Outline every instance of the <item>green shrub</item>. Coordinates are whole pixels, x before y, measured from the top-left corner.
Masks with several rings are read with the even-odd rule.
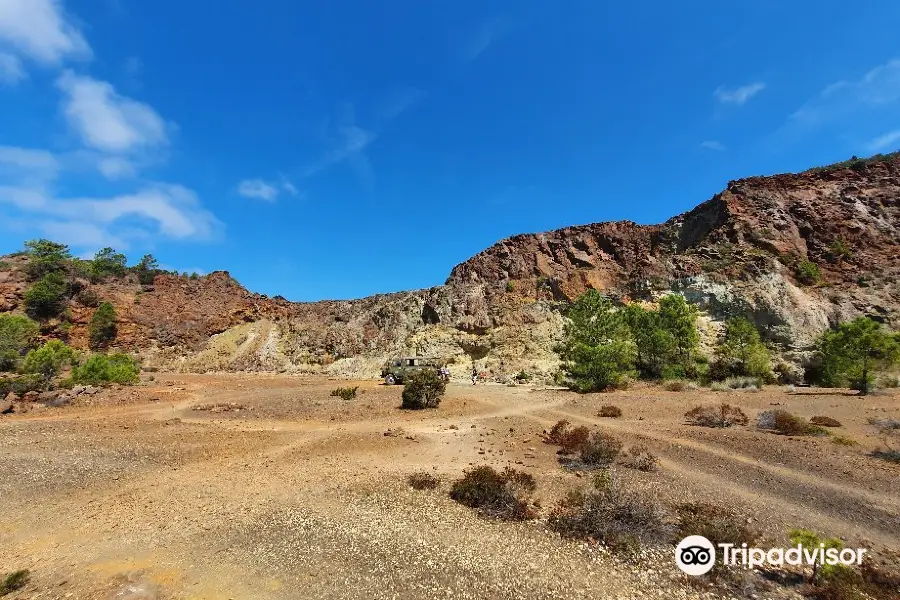
[[[30,280],[38,280],[51,273],[57,273],[63,271],[72,258],[68,246],[43,239],[26,241],[24,254],[28,258],[24,269]]]
[[[820,281],[821,275],[819,267],[813,262],[807,259],[805,259],[799,262],[795,270],[795,275],[800,282],[807,285],[814,285]]]
[[[41,375],[35,374],[27,374],[23,375],[17,376],[0,377],[0,396],[4,397],[11,392],[21,395],[31,391],[40,391],[44,389],[46,384],[44,379]]]
[[[413,373],[405,379],[402,395],[402,409],[414,409],[437,408],[446,389],[446,382],[434,369],[424,369]]]
[[[50,340],[38,348],[29,351],[25,358],[22,370],[25,373],[41,375],[47,383],[60,372],[65,366],[73,364],[77,358],[75,351],[59,340]]]
[[[842,239],[838,238],[833,241],[829,248],[829,251],[833,257],[839,261],[844,259],[848,259],[852,257],[852,252],[848,244]]]
[[[22,588],[27,584],[30,578],[30,572],[27,570],[18,570],[6,575],[0,582],[0,597],[9,594]]]
[[[117,353],[108,355],[100,354],[95,354],[89,357],[84,363],[73,368],[71,374],[72,381],[77,384],[88,385],[106,385],[112,383],[116,383],[125,385],[134,384],[139,381],[140,368],[136,360],[126,354]]]
[[[593,432],[588,439],[581,447],[580,452],[580,459],[584,464],[594,466],[599,466],[611,464],[618,456],[622,449],[622,441],[614,436],[601,432]]]
[[[143,285],[151,285],[154,283],[156,275],[163,273],[159,268],[158,262],[152,255],[148,254],[143,256],[140,262],[130,269],[137,275],[139,282]]]
[[[560,352],[570,389],[580,392],[602,391],[620,385],[623,379],[632,372],[635,357],[633,345],[630,341],[630,331],[620,311],[615,310],[611,302],[595,290],[589,290],[572,304],[567,313],[568,321],[565,326],[565,339]]]
[[[7,371],[15,369],[24,352],[33,346],[37,338],[39,329],[37,324],[24,316],[0,313],[0,371]]]
[[[97,282],[109,277],[122,277],[126,272],[126,264],[127,260],[125,255],[117,252],[109,246],[98,251],[91,262],[90,271],[90,277],[92,281]]]
[[[526,383],[532,379],[531,375],[523,370],[513,376],[515,380],[520,383]]]
[[[732,376],[743,376],[758,377],[767,381],[774,381],[770,353],[762,342],[758,331],[755,325],[746,319],[739,317],[727,321],[724,339],[716,350],[716,359],[710,367],[709,375],[711,379],[719,380]]]
[[[867,317],[860,317],[849,322],[842,323],[834,330],[824,332],[818,341],[818,352],[821,359],[821,383],[828,387],[839,387],[847,384],[865,394],[869,392],[877,375],[900,361],[900,334],[887,330],[875,321]]]
[[[805,548],[823,548],[825,552],[829,549],[835,549],[840,550],[845,547],[844,542],[838,538],[822,538],[810,529],[794,529],[789,532],[788,536],[793,546],[801,545]],[[812,568],[812,572],[809,579],[813,583],[818,583],[822,580],[831,576],[846,568],[838,564],[834,565],[813,563]]]
[[[28,315],[36,319],[46,319],[58,316],[65,307],[68,291],[68,286],[63,276],[56,272],[52,272],[45,275],[28,289],[24,296],[24,302]]]
[[[409,475],[407,478],[407,482],[414,490],[432,490],[437,488],[441,481],[436,477],[426,472],[418,472]]]
[[[594,488],[586,493],[578,492],[571,494],[553,511],[548,520],[548,525],[554,530],[563,535],[580,539],[596,540],[615,551],[633,553],[646,544],[660,544],[669,537],[669,528],[665,523],[663,510],[638,494],[629,494],[622,491],[614,474],[605,471],[594,480]]]
[[[694,361],[699,343],[699,336],[696,326],[697,310],[677,294],[669,294],[660,299],[658,311],[649,310],[636,303],[628,304],[622,312],[635,348],[635,363],[640,374],[647,378],[682,378],[695,375]]]
[[[355,386],[353,387],[339,387],[331,391],[330,396],[335,397],[339,397],[343,399],[348,401],[356,398],[357,392],[360,386]]]
[[[116,317],[116,313],[112,304],[108,302],[102,302],[94,313],[91,319],[89,327],[90,344],[91,348],[96,349],[105,347],[115,339],[117,332]]]
[[[538,516],[531,505],[530,494],[536,490],[536,483],[531,475],[508,467],[499,472],[489,466],[479,466],[465,472],[462,478],[454,482],[449,496],[461,504],[478,510],[486,515],[509,520],[528,520]]]

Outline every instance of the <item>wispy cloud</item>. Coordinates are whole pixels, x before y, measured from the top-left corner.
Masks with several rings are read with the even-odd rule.
[[[725,86],[719,86],[714,93],[715,98],[720,102],[726,104],[743,105],[754,96],[766,88],[766,84],[762,82],[757,82],[734,88],[729,88]]]
[[[512,29],[510,21],[507,18],[498,16],[490,19],[483,20],[473,29],[466,35],[460,47],[460,56],[462,60],[467,62],[474,60],[480,56],[493,44],[508,33]]]
[[[19,58],[12,54],[4,52],[0,52],[0,83],[8,85],[15,85],[27,76]]]
[[[145,148],[163,145],[168,142],[165,121],[149,106],[118,94],[111,84],[88,77],[75,75],[72,71],[67,71],[57,80],[58,87],[65,93],[64,112],[70,125],[81,137],[86,146],[110,153],[125,153]]]
[[[293,196],[297,197],[300,193],[296,186],[287,179],[282,176],[281,182],[272,182],[261,179],[246,179],[241,181],[238,186],[238,194],[244,197],[274,202],[283,192]]]
[[[707,140],[702,142],[701,142],[700,146],[706,149],[720,152],[726,150],[725,145],[719,141],[715,140]]]
[[[900,143],[900,130],[896,130],[884,134],[872,140],[868,145],[869,150],[873,152],[877,152],[891,148]]]
[[[36,61],[46,64],[57,64],[66,58],[90,58],[91,50],[80,30],[64,11],[60,0],[0,0],[0,39],[20,53]]]
[[[59,163],[56,157],[50,152],[45,150],[6,146],[0,146],[0,173],[15,176],[26,176],[30,174],[37,174],[43,179],[54,178],[59,168]]]
[[[842,80],[828,85],[818,94],[809,100],[789,117],[789,122],[810,126],[815,126],[837,119],[882,107],[888,107],[900,101],[900,59],[894,59],[884,64],[873,68],[857,80]]]

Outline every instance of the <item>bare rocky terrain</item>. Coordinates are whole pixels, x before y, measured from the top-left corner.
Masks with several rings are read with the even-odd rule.
[[[119,323],[118,347],[141,352],[151,366],[187,372],[228,371],[275,371],[357,377],[376,377],[384,359],[409,352],[448,360],[455,375],[464,376],[474,362],[499,382],[522,370],[549,382],[559,365],[552,348],[560,340],[564,305],[591,287],[616,298],[651,302],[675,290],[702,310],[701,332],[709,343],[727,318],[742,315],[754,321],[779,357],[801,374],[808,362],[813,341],[827,326],[864,314],[896,327],[900,324],[900,268],[896,259],[900,246],[900,153],[791,174],[748,178],[728,183],[727,189],[688,212],[657,225],[640,225],[627,221],[576,226],[544,233],[518,235],[499,242],[456,267],[443,286],[345,301],[294,303],[249,292],[224,271],[198,278],[158,275],[153,285],[141,286],[133,277],[86,287],[116,306]],[[0,311],[20,311],[26,284],[19,257],[5,257],[0,272]],[[77,347],[85,347],[91,308],[70,301],[71,328],[64,332],[50,323],[47,336],[65,336]],[[805,259],[816,264],[822,274],[818,283],[798,281],[797,268]],[[835,252],[837,242],[848,252]]]
[[[578,395],[560,390],[526,387],[451,385],[439,410],[400,411],[400,389],[360,380],[360,396],[348,402],[328,395],[339,382],[317,377],[263,374],[161,375],[143,386],[80,395],[73,405],[0,416],[0,494],[5,508],[0,527],[0,571],[28,568],[32,582],[8,598],[474,598],[796,598],[796,588],[754,576],[740,589],[706,588],[676,571],[670,549],[648,550],[637,560],[622,560],[594,544],[567,540],[549,531],[542,521],[568,490],[588,485],[588,480],[560,466],[554,447],[541,442],[541,433],[560,419],[616,434],[628,445],[644,444],[661,458],[658,471],[647,473],[615,466],[626,488],[665,507],[690,499],[729,504],[761,530],[767,543],[784,544],[787,529],[803,525],[869,548],[886,561],[900,548],[900,466],[869,455],[881,444],[866,425],[871,416],[900,418],[896,393],[859,398],[844,390],[803,390],[790,394],[774,386],[757,393],[667,392],[651,386],[604,394]],[[537,478],[541,518],[525,524],[487,520],[448,498],[449,483],[472,464],[519,467]],[[752,419],[773,404],[809,418],[823,413],[844,424],[834,432],[858,441],[859,446],[839,446],[826,437],[787,437],[757,430]],[[723,430],[685,425],[682,414],[694,406],[724,400],[745,410],[752,424]],[[442,480],[437,491],[412,491],[404,479],[416,471],[430,471]],[[624,410],[619,420],[597,417],[599,405],[613,403]]]

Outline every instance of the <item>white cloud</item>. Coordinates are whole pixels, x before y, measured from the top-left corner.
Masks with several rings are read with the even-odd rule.
[[[168,140],[165,121],[150,106],[119,95],[109,83],[78,75],[68,70],[58,79],[58,86],[67,96],[64,103],[64,112],[71,127],[79,133],[85,145],[100,150],[113,153],[127,152],[166,144]]]
[[[808,125],[816,125],[832,120],[883,107],[887,107],[900,100],[900,59],[895,59],[869,70],[860,80],[850,81],[842,80],[829,85],[790,116],[790,121]]]
[[[43,231],[64,234],[73,245],[100,247],[99,243],[87,244],[93,239],[116,240],[118,247],[127,247],[127,239],[161,237],[179,240],[200,240],[210,238],[220,226],[219,221],[202,207],[193,191],[178,185],[154,184],[135,193],[106,198],[57,198],[42,187],[12,186],[0,186],[0,204],[8,204],[21,213],[20,220],[25,219]]]
[[[900,142],[900,130],[897,130],[883,134],[871,141],[868,146],[870,151],[874,152],[889,149]]]
[[[26,74],[18,57],[12,54],[0,52],[0,82],[9,85],[14,85],[25,78]]]
[[[244,197],[260,199],[268,201],[273,201],[279,196],[279,190],[273,186],[261,179],[250,179],[241,181],[238,187],[238,193]]]
[[[90,48],[79,30],[65,13],[59,0],[0,0],[0,39],[20,52],[40,62],[47,64],[57,64],[67,57],[88,58],[91,54]]]
[[[720,141],[714,140],[708,140],[704,141],[700,144],[703,148],[715,151],[723,151],[727,148]]]
[[[729,104],[742,105],[754,96],[766,88],[766,84],[762,82],[757,82],[735,88],[728,88],[724,86],[720,86],[715,90],[714,94],[717,100],[722,103]]]
[[[298,196],[300,192],[299,192],[298,188],[289,181],[285,179],[282,183],[282,189],[288,193],[293,196]]]
[[[56,157],[48,151],[44,150],[5,146],[0,146],[0,168],[6,168],[7,173],[11,170],[17,173],[28,173],[33,172],[49,176],[54,176],[59,167]]]
[[[97,168],[103,176],[110,180],[115,180],[133,177],[136,175],[136,166],[130,161],[120,157],[102,157],[97,163]]]

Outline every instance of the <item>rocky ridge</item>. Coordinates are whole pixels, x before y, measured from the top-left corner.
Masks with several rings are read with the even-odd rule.
[[[402,352],[446,358],[459,376],[471,369],[472,360],[499,378],[524,370],[549,377],[558,366],[553,348],[560,338],[565,304],[587,289],[596,288],[622,300],[652,302],[664,293],[680,293],[702,310],[701,331],[710,343],[726,318],[740,314],[753,319],[785,360],[803,363],[816,336],[829,325],[864,313],[897,327],[900,321],[900,156],[888,155],[795,174],[748,178],[730,182],[725,190],[690,211],[658,225],[640,225],[627,221],[599,223],[507,238],[456,266],[443,286],[353,300],[293,303],[248,292],[223,271],[196,280],[163,274],[147,287],[130,278],[91,286],[99,296],[115,303],[119,317],[118,346],[143,353],[149,365],[190,371],[233,370],[324,371],[340,376],[376,376],[383,359]],[[0,270],[0,311],[20,310],[25,283],[16,258],[6,258],[7,267]],[[75,346],[86,346],[90,308],[71,301],[67,336]],[[817,283],[798,281],[797,269],[804,260],[816,263],[822,275]],[[50,323],[47,335],[58,335]]]

